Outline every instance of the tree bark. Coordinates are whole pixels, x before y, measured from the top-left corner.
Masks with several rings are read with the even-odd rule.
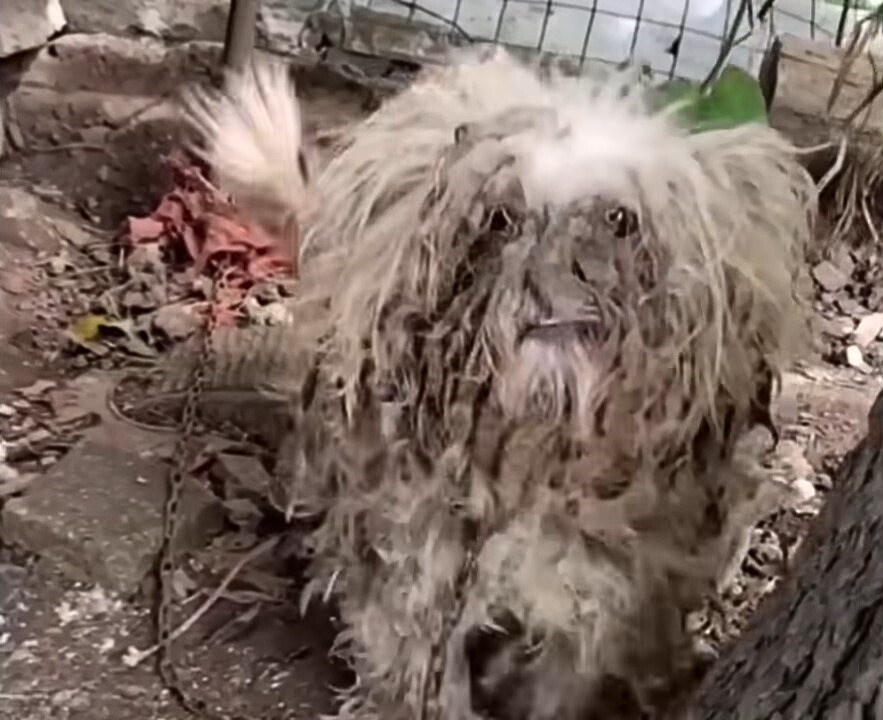
[[[759,78],[764,95],[773,97],[769,111],[770,124],[799,147],[816,149],[802,156],[805,165],[816,180],[825,175],[837,159],[841,137],[850,117],[860,107],[866,108],[851,122],[849,154],[873,152],[879,146],[879,135],[883,127],[883,94],[879,94],[865,107],[867,99],[878,79],[878,72],[871,57],[866,52],[857,58],[845,75],[833,107],[828,112],[827,105],[844,58],[844,49],[830,47],[827,43],[784,35],[779,37],[764,57]]]
[[[814,145],[828,140],[842,128],[857,108],[866,107],[856,120],[861,132],[873,137],[883,129],[883,96],[878,96],[866,106],[868,95],[878,79],[879,72],[867,52],[858,57],[845,75],[832,108],[828,112],[827,105],[844,58],[844,49],[830,47],[826,43],[782,35],[764,58],[761,86],[774,91],[770,115],[771,124],[800,145]]]
[[[883,392],[879,394],[869,414],[868,435],[842,462],[834,490],[794,563],[790,575],[760,608],[744,635],[725,652],[705,682],[694,716],[703,720],[883,720]]]

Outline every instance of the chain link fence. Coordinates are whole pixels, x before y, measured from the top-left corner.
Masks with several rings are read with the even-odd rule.
[[[703,79],[725,47],[730,62],[755,73],[772,37],[785,33],[829,43],[848,32],[857,20],[870,11],[873,2],[849,0],[824,0],[317,0],[311,9],[341,16],[347,27],[346,44],[350,50],[415,59],[441,59],[449,46],[482,43],[502,44],[522,53],[554,56],[581,70],[595,61],[612,65],[631,61],[643,65],[659,78]]]

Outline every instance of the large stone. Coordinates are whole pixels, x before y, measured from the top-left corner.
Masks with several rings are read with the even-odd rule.
[[[41,46],[50,37],[61,30],[66,24],[65,15],[59,0],[1,0],[0,5],[0,57],[5,57]]]
[[[127,595],[134,594],[153,565],[162,540],[162,515],[166,492],[167,466],[156,460],[143,458],[127,451],[87,442],[73,450],[38,482],[27,495],[7,502],[2,513],[2,533],[5,541],[16,544],[49,560],[74,579],[96,582],[109,589]],[[180,509],[180,522],[176,544],[178,551],[200,547],[222,528],[223,510],[214,495],[194,481],[188,480]]]
[[[179,43],[169,46],[154,38],[126,38],[102,34],[62,36],[20,65],[17,76],[9,79],[16,87],[6,98],[10,148],[4,161],[23,175],[42,185],[52,184],[64,190],[58,194],[72,206],[87,208],[106,228],[115,230],[128,215],[147,214],[169,188],[171,177],[165,156],[183,143],[179,103],[181,86],[206,78],[220,56],[221,44],[199,41]],[[45,148],[67,145],[76,161],[61,162],[69,153],[31,153],[16,156],[15,150]]]
[[[100,144],[107,140],[109,132],[150,122],[175,120],[178,116],[176,97],[182,85],[205,78],[220,57],[220,44],[205,42],[180,43],[170,47],[157,39],[145,37],[136,39],[100,34],[69,34],[59,38],[36,54],[19,72],[14,89],[6,99],[10,109],[9,122],[15,124],[25,145],[44,145],[73,142]]]
[[[218,43],[198,41],[183,43],[172,46],[150,37],[130,38],[106,33],[76,34],[60,36],[21,68],[15,82],[17,91],[20,87],[66,94],[78,93],[149,98],[155,102],[156,98],[168,95],[178,90],[182,84],[206,77],[209,67],[217,63],[222,48]],[[112,124],[116,118],[107,117],[101,119]],[[61,105],[69,101],[60,96],[57,101]]]
[[[297,53],[299,49],[298,40],[304,28],[304,24],[309,15],[319,10],[325,3],[315,0],[264,0],[260,5],[257,24],[257,31],[263,45],[275,52],[288,53]]]
[[[126,0],[61,0],[72,30],[82,32],[134,33],[159,37],[168,40],[223,40],[230,0]]]

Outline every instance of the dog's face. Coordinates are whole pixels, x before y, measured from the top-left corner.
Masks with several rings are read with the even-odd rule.
[[[491,308],[487,334],[500,357],[498,387],[499,398],[506,415],[514,419],[534,419],[588,423],[595,410],[597,384],[609,367],[618,342],[617,330],[628,307],[642,303],[649,307],[657,282],[658,267],[643,236],[637,211],[615,200],[599,197],[561,212],[528,219],[526,231],[511,247],[504,250],[503,270]]]
[[[793,252],[805,234],[802,205],[795,192],[803,181],[777,140],[761,130],[690,137],[606,83],[591,91],[568,85],[545,85],[508,65],[491,65],[444,72],[438,82],[419,84],[383,107],[329,166],[319,185],[335,210],[315,226],[313,243],[319,268],[310,291],[327,298],[337,374],[354,394],[366,359],[372,364],[373,379],[392,389],[400,404],[435,415],[420,422],[436,424],[459,401],[469,404],[470,384],[488,388],[509,419],[538,415],[578,423],[577,435],[591,434],[590,418],[604,405],[625,416],[638,413],[656,436],[647,441],[655,455],[664,444],[685,444],[706,422],[717,427],[730,399],[744,416],[758,363],[789,354],[793,339],[785,329],[798,311],[791,292]],[[758,172],[764,175],[764,193],[758,193]]]
[[[380,307],[372,343],[392,376],[410,377],[410,384],[481,378],[491,384],[493,396],[507,419],[586,423],[596,408],[593,387],[615,360],[622,337],[617,328],[636,322],[652,327],[650,317],[665,263],[664,251],[644,232],[640,208],[609,195],[581,198],[563,207],[551,205],[532,207],[523,187],[519,163],[501,142],[489,140],[458,158],[464,167],[498,165],[485,180],[481,198],[467,207],[447,243],[421,249],[386,293],[387,301]],[[428,215],[466,204],[457,166],[445,183],[442,197]],[[435,353],[442,355],[429,375],[414,367]],[[445,403],[457,402],[448,392]]]

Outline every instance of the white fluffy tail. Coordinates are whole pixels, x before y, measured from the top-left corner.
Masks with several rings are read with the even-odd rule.
[[[303,223],[312,210],[302,138],[301,112],[293,83],[286,63],[264,61],[255,63],[241,74],[228,76],[226,92],[201,89],[190,90],[184,98],[183,107],[186,119],[199,135],[204,146],[191,149],[212,167],[217,181],[256,220],[276,230]]]

